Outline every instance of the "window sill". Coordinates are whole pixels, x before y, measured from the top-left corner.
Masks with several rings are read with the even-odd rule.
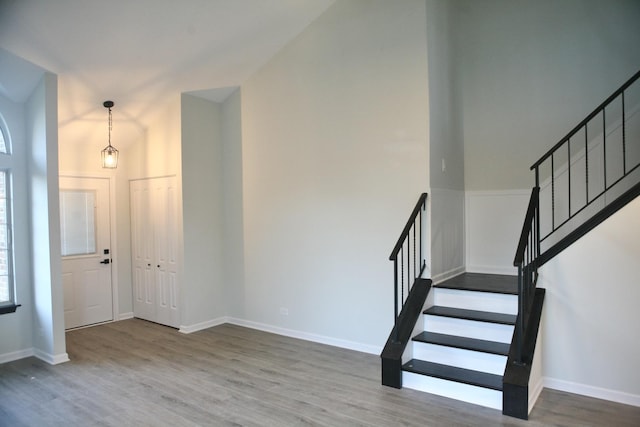
[[[13,313],[15,312],[17,308],[21,306],[20,304],[14,305],[16,304],[10,304],[12,305],[0,306],[0,315],[5,314]]]

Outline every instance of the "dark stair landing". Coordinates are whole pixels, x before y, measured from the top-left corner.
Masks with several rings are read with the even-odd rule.
[[[469,273],[464,273],[433,286],[440,288],[474,291],[509,294],[514,295],[518,295],[518,287],[517,276],[491,274]]]

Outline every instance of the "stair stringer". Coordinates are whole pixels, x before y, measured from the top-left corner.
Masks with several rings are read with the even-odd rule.
[[[540,334],[540,328],[545,292],[544,288],[536,288],[534,298],[526,327],[523,355],[524,363],[517,363],[515,355],[515,346],[512,344],[503,379],[503,401],[502,408],[503,414],[526,420],[535,403],[542,389],[542,368],[541,364],[542,342],[538,345]]]

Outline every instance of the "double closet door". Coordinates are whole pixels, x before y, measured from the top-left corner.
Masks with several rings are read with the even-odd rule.
[[[180,324],[179,307],[180,288],[179,283],[178,245],[179,227],[178,192],[176,176],[136,180],[130,181],[130,194],[134,313],[135,317],[178,328]]]

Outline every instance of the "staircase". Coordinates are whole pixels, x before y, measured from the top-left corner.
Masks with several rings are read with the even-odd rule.
[[[513,263],[518,270],[518,276],[463,274],[436,285],[424,275],[427,263],[424,254],[423,214],[426,210],[427,193],[421,195],[389,258],[394,264],[394,326],[382,353],[382,384],[397,388],[407,387],[502,410],[503,414],[526,419],[540,391],[541,349],[536,347],[546,290],[537,287],[539,268],[634,199],[640,194],[640,70],[532,165],[535,179]]]
[[[518,306],[516,276],[509,276],[466,273],[431,287],[422,316],[403,358],[410,359],[402,365],[402,383],[405,387],[461,400],[496,409],[502,409],[503,377],[515,324]]]

